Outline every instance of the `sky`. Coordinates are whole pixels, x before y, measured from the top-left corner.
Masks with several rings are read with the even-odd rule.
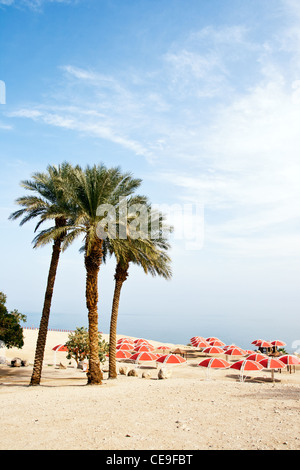
[[[170,239],[173,276],[171,281],[146,276],[139,268],[130,267],[128,279],[123,286],[118,321],[118,333],[162,341],[187,344],[192,336],[217,336],[226,343],[234,343],[249,348],[255,338],[284,340],[290,353],[300,350],[299,306],[300,302],[300,184],[300,3],[293,0],[201,0],[0,0],[0,148],[1,170],[0,224],[1,250],[0,290],[7,294],[7,306],[27,314],[27,326],[39,326],[52,246],[33,250],[34,224],[20,225],[7,219],[16,208],[15,199],[24,194],[19,181],[30,178],[33,173],[66,161],[83,166],[103,163],[109,167],[118,166],[143,180],[139,192],[168,211],[175,230]],[[79,240],[61,256],[53,298],[49,327],[71,329],[88,324],[85,302],[85,273]],[[101,267],[99,278],[99,330],[108,332],[114,281],[114,258]]]

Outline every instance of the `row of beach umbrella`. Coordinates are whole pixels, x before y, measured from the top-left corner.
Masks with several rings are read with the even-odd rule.
[[[121,338],[117,341],[116,352],[116,359],[127,359],[136,363],[145,362],[156,362],[164,364],[180,364],[187,361],[182,357],[171,353],[165,354],[155,353],[154,351],[160,350],[164,353],[170,349],[168,346],[162,345],[155,348],[148,340],[141,338],[134,340],[124,337],[126,338]]]
[[[227,345],[217,338],[213,337],[205,338],[197,336],[190,339],[193,346],[201,348],[203,353],[210,354],[223,354],[226,356],[244,356],[244,359],[238,360],[231,365],[227,360],[215,357],[210,357],[205,359],[199,363],[199,366],[206,367],[208,370],[212,368],[219,369],[225,369],[230,368],[240,370],[240,378],[243,382],[244,373],[248,371],[259,371],[263,369],[267,369],[271,370],[272,376],[272,381],[274,381],[274,371],[280,369],[293,365],[300,365],[300,358],[294,355],[285,354],[277,358],[268,356],[264,354],[250,350],[245,350],[235,345]],[[266,341],[262,339],[257,339],[252,342],[257,348],[263,348],[282,347],[287,344],[279,340],[270,341]]]

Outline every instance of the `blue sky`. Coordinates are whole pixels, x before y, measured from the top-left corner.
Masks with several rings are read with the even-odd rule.
[[[6,104],[0,104],[0,149],[1,167],[0,232],[2,251],[1,288],[8,295],[8,306],[28,314],[28,324],[38,325],[52,247],[32,250],[33,225],[21,227],[6,219],[15,208],[14,201],[23,192],[18,183],[50,164],[58,164],[65,160],[83,165],[103,162],[108,166],[118,165],[144,180],[140,191],[157,204],[201,205],[204,209],[204,242],[200,249],[189,250],[186,240],[175,239],[181,221],[175,220],[175,233],[172,240],[173,278],[171,282],[149,278],[133,267],[123,290],[120,308],[119,333],[185,343],[194,335],[213,336],[248,347],[256,337],[285,340],[291,351],[300,346],[299,317],[300,291],[299,287],[300,169],[300,6],[297,0],[273,0],[271,9],[269,0],[82,0],[0,0],[0,79],[6,84]],[[83,258],[78,252],[79,242],[62,255],[54,293],[51,327],[72,327],[86,324]],[[113,283],[114,259],[101,269],[99,281],[99,328],[108,332]]]

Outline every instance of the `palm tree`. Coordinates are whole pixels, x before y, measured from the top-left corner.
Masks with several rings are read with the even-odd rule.
[[[103,234],[99,229],[99,224],[103,218],[103,214],[99,214],[99,208],[106,205],[113,208],[118,206],[120,199],[131,195],[141,183],[141,179],[134,179],[130,173],[122,173],[118,167],[109,169],[102,165],[87,166],[84,171],[78,168],[68,174],[68,184],[63,187],[66,192],[66,198],[72,200],[76,208],[76,214],[73,223],[64,240],[63,245],[66,246],[73,241],[76,236],[84,235],[84,262],[86,270],[86,304],[88,311],[89,337],[90,352],[88,374],[88,384],[101,384],[103,376],[101,371],[98,350],[98,276],[103,256],[103,241],[104,235],[110,237],[110,233]]]
[[[153,276],[158,275],[170,280],[172,275],[170,265],[170,259],[167,254],[169,245],[161,228],[164,220],[164,216],[151,210],[149,203],[147,209],[148,220],[147,227],[149,232],[151,228],[150,221],[156,221],[155,225],[158,229],[149,238],[149,233],[145,234],[141,233],[141,238],[131,238],[130,230],[127,230],[127,239],[114,239],[105,241],[105,253],[114,254],[117,262],[114,276],[115,282],[110,325],[109,348],[109,378],[113,379],[117,378],[116,361],[116,348],[117,324],[120,296],[122,287],[128,276],[128,272],[130,263],[136,264],[142,268],[146,274],[150,273]],[[139,199],[139,204],[143,198],[136,198],[129,201],[129,207]],[[169,232],[172,231],[172,227],[165,226]],[[146,204],[146,198],[144,198],[144,204]]]
[[[41,224],[48,220],[54,220],[55,238],[46,235],[52,231],[47,229],[37,234],[33,241],[35,248],[53,241],[52,252],[42,313],[36,347],[34,365],[30,385],[40,385],[44,354],[49,321],[51,304],[56,275],[61,249],[62,242],[66,235],[67,218],[66,214],[71,212],[69,204],[64,197],[61,187],[61,181],[65,181],[66,177],[71,167],[67,162],[58,167],[52,166],[48,166],[46,173],[37,172],[32,176],[32,180],[21,181],[21,186],[35,194],[17,198],[16,203],[24,208],[13,212],[9,218],[13,220],[23,217],[20,223],[21,226],[27,222],[35,218],[39,218],[35,231],[39,228]]]

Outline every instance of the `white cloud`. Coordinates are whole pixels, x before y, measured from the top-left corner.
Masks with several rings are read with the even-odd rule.
[[[205,221],[207,232],[205,240],[228,249],[259,254],[266,250],[274,254],[282,241],[284,252],[290,254],[295,244],[294,230],[300,215],[300,164],[299,159],[300,137],[300,73],[298,53],[288,47],[291,40],[290,29],[285,28],[281,35],[279,31],[260,44],[249,39],[251,33],[243,25],[217,29],[210,27],[192,33],[183,44],[173,45],[161,58],[161,69],[153,71],[135,71],[134,76],[128,73],[112,76],[93,70],[67,65],[63,67],[66,82],[56,99],[60,106],[45,103],[34,108],[22,109],[11,115],[33,119],[49,125],[68,129],[105,139],[123,147],[155,164],[153,178],[174,186],[178,201],[203,203],[210,216]],[[255,65],[252,79],[248,81],[243,69],[249,57]],[[285,48],[276,53],[279,37]],[[240,86],[241,74],[245,82]]]

